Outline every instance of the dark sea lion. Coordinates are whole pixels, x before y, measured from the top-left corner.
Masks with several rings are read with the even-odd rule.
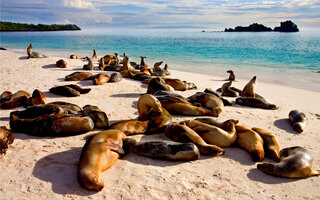
[[[147,66],[147,64],[145,62],[145,58],[147,57],[139,56],[141,57],[140,66]]]
[[[106,113],[99,109],[99,107],[92,105],[87,105],[83,107],[83,113],[85,116],[89,116],[93,121],[94,123],[94,127],[97,128],[107,128],[109,126],[108,123],[108,118],[106,114]]]
[[[75,72],[66,76],[65,77],[65,81],[76,81],[87,80],[91,80],[93,75],[92,73],[88,72]]]
[[[228,70],[227,73],[229,73],[229,77],[228,80],[234,81],[235,79],[235,75],[233,71],[232,70]]]
[[[142,81],[151,77],[149,74],[143,72],[133,71],[129,71],[129,78],[133,79],[134,80]]]
[[[65,85],[67,86],[78,91],[79,92],[81,93],[79,94],[86,94],[90,92],[91,90],[91,88],[83,88],[78,85],[72,84],[68,84],[70,85]]]
[[[173,98],[177,97],[186,101],[187,101],[187,99],[180,95],[176,93],[168,91],[159,90],[159,91],[154,92],[153,95],[157,97],[165,96],[169,97],[173,97]]]
[[[63,108],[53,104],[40,104],[42,105],[31,106],[24,110],[20,111],[15,111],[10,113],[10,116],[13,115],[17,116],[20,119],[31,119],[39,117],[45,115],[57,113],[66,114],[68,114],[68,110],[64,109]]]
[[[276,105],[272,104],[271,104],[260,98],[250,97],[238,97],[236,100],[236,104],[238,104],[244,106],[252,107],[256,108],[260,108],[264,109],[275,110],[279,108]]]
[[[86,59],[88,62],[88,64],[83,65],[83,69],[86,70],[93,70],[94,68],[94,66],[92,60],[88,57],[86,57]]]
[[[67,62],[62,59],[61,59],[56,62],[56,66],[60,68],[67,68]]]
[[[163,64],[163,61],[159,61],[159,62],[154,63],[153,71],[155,72],[159,72],[163,70],[159,67]]]
[[[274,176],[289,178],[305,178],[311,176],[317,176],[320,174],[320,170],[312,170],[312,165],[313,159],[311,155],[305,148],[297,146],[293,147],[291,147],[283,149],[280,151],[280,162],[275,164],[270,163],[266,163],[258,164],[257,167],[258,169],[267,174]]]
[[[131,66],[131,64],[128,56],[125,56],[123,59],[123,70],[135,70],[135,68]]]
[[[254,76],[245,86],[242,91],[241,96],[244,97],[255,97],[254,88],[254,86],[256,82],[256,76]]]
[[[124,145],[128,147],[129,150],[140,155],[162,160],[179,161],[185,161],[196,160],[200,157],[200,153],[198,148],[192,143],[184,143],[169,141],[151,141],[139,142],[134,139],[130,138],[126,138],[124,141]]]
[[[48,57],[39,53],[35,52],[32,51],[32,44],[31,42],[27,49],[28,58],[45,58]]]
[[[43,104],[47,103],[46,102],[46,98],[44,94],[44,93],[37,89],[36,88],[33,92],[31,97],[27,99],[25,105],[24,105],[25,107],[38,105]]]
[[[4,102],[0,104],[0,108],[3,109],[10,109],[14,108],[19,107],[26,103],[27,100],[30,96],[31,95],[27,92],[23,90],[21,90],[15,93],[11,96],[10,100],[4,101]]]
[[[232,102],[227,99],[223,98],[222,96],[211,89],[209,88],[207,88],[203,91],[206,93],[210,93],[216,96],[221,99],[225,107],[226,106],[232,106]]]
[[[210,93],[201,92],[197,92],[197,93],[189,97],[188,98],[189,101],[193,102],[197,102],[201,103],[201,105],[208,109],[212,110],[212,112],[216,114],[220,114],[221,113],[224,106],[224,105],[221,99]]]
[[[70,55],[70,59],[77,59],[79,58],[75,55]]]
[[[222,96],[234,97],[238,97],[239,95],[239,93],[231,89],[230,87],[232,83],[232,81],[230,81],[225,83],[224,83],[221,88],[222,94]]]
[[[96,85],[102,85],[108,82],[109,82],[111,75],[109,74],[103,73],[99,73],[101,74],[97,74],[93,79],[93,84]]]
[[[153,78],[149,81],[148,86],[147,93],[150,94],[151,94],[159,90],[169,91],[173,91],[172,87],[165,83],[163,79],[159,77],[154,77],[156,78]]]
[[[109,129],[116,129],[121,131],[127,135],[127,136],[139,134],[144,134],[147,130],[149,122],[149,121],[130,120],[123,120],[115,123],[110,126]]]
[[[231,120],[227,120],[224,124],[225,130],[216,126],[211,125],[209,124],[194,120],[188,120],[183,123],[196,132],[206,143],[219,146],[220,147],[228,147],[232,145],[236,142],[237,138],[237,133],[235,128],[235,124]]]
[[[54,105],[59,107],[63,109],[69,114],[81,115],[82,113],[82,108],[75,104],[74,104],[67,102],[60,101],[57,101],[49,103],[45,104],[47,105]]]
[[[4,91],[0,96],[0,103],[2,103],[10,100],[13,94],[12,92],[8,91]]]
[[[0,50],[8,50],[6,48],[2,47],[0,47]]]
[[[96,50],[93,50],[93,53],[92,58],[98,58],[98,56]]]
[[[303,130],[306,124],[306,117],[304,113],[300,112],[297,110],[292,110],[291,112],[290,110],[289,116],[289,120],[294,130],[300,133],[304,131]]]
[[[264,157],[264,145],[262,137],[257,133],[251,129],[248,128],[244,126],[238,125],[234,125],[236,126],[237,134],[238,134],[237,139],[237,144],[238,144],[243,148],[249,152],[254,162],[255,161],[261,161]]]
[[[170,75],[170,73],[168,69],[168,64],[165,64],[164,70],[166,75]]]
[[[279,154],[280,148],[279,143],[277,139],[274,134],[265,130],[258,128],[252,128],[252,130],[259,134],[263,140],[264,146],[264,151],[266,156],[277,162],[279,161]]]
[[[14,136],[6,127],[2,126],[0,128],[0,154],[5,154],[8,148],[8,145],[13,143],[14,139]]]
[[[104,185],[100,178],[100,174],[104,171],[110,168],[116,161],[119,157],[119,154],[125,154],[122,148],[123,144],[123,140],[127,136],[119,130],[107,130],[98,133],[91,137],[85,144],[82,150],[81,155],[79,160],[78,171],[78,180],[81,186],[87,189],[92,190],[100,191],[103,189]]]
[[[117,82],[121,81],[123,77],[122,76],[119,72],[115,72],[113,73],[112,73],[109,81],[107,82]]]
[[[181,81],[180,79],[167,78],[163,78],[164,82],[174,88],[174,90],[182,91],[194,89],[196,89],[198,88],[194,85],[196,84],[190,83],[186,83],[185,81]]]
[[[49,89],[50,92],[58,95],[69,97],[73,97],[80,96],[80,92],[70,87],[63,85],[65,86],[59,86],[53,87]]]
[[[215,145],[211,145],[206,143],[197,133],[187,126],[183,124],[179,124],[174,122],[169,124],[168,124],[165,130],[165,135],[169,138],[176,142],[191,142],[195,144],[198,148],[201,154],[211,156],[216,156],[224,154],[224,150],[221,148]]]

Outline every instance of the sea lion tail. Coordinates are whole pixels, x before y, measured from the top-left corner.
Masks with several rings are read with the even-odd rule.
[[[312,170],[310,174],[310,176],[316,176],[320,175],[320,170]]]

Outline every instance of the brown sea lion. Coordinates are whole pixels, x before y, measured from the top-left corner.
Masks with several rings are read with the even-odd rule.
[[[106,64],[110,62],[111,60],[115,59],[115,56],[113,55],[106,55],[102,58],[104,59],[104,63]]]
[[[66,76],[65,77],[65,81],[78,81],[87,80],[91,80],[93,76],[93,74],[89,72],[75,72]]]
[[[209,88],[207,88],[203,91],[206,93],[210,93],[216,96],[221,99],[225,107],[226,106],[232,106],[232,102],[227,99],[226,99],[220,95],[216,92]]]
[[[258,169],[267,174],[274,176],[289,178],[305,178],[311,176],[317,176],[320,174],[320,170],[312,170],[312,165],[313,159],[310,153],[305,148],[297,146],[293,147],[286,148],[281,150],[279,155],[280,157],[280,162],[275,164],[270,163],[266,163],[258,164],[257,167]]]
[[[184,81],[182,81],[179,79],[167,78],[163,78],[164,82],[174,88],[174,90],[182,91],[194,89],[198,89],[197,88],[194,83],[188,83]]]
[[[123,60],[123,70],[135,70],[135,68],[131,66],[130,61],[128,56],[125,56]]]
[[[30,96],[31,95],[27,92],[23,90],[21,90],[15,93],[11,96],[10,100],[4,101],[4,102],[0,104],[0,108],[3,109],[10,109],[14,108],[19,107],[26,103],[27,100]]]
[[[306,117],[304,113],[300,112],[297,110],[292,110],[291,112],[290,110],[289,116],[289,120],[294,130],[300,133],[304,131],[303,130],[306,125]]]
[[[197,147],[197,146],[192,143],[184,143],[169,141],[151,141],[139,142],[134,139],[130,138],[126,138],[124,141],[124,145],[128,147],[129,150],[140,155],[162,160],[179,161],[185,161],[196,160],[200,157],[200,153],[198,148]]]
[[[68,110],[53,104],[40,104],[42,105],[31,106],[24,110],[20,111],[14,111],[10,113],[10,116],[13,115],[17,116],[20,119],[31,119],[39,117],[44,115],[61,113],[62,114],[67,114],[69,113]]]
[[[228,147],[232,145],[236,142],[237,138],[237,133],[235,128],[235,124],[230,120],[225,121],[223,127],[225,127],[225,129],[220,128],[209,124],[194,120],[188,120],[184,122],[187,126],[193,130],[202,137],[205,142],[209,144],[216,145],[220,147]]]
[[[104,69],[106,66],[104,62],[104,60],[102,56],[99,60],[99,68],[100,70],[104,70]]]
[[[43,104],[47,103],[46,102],[46,98],[44,94],[40,90],[36,89],[33,92],[31,97],[27,99],[25,107],[38,105]]]
[[[163,70],[159,67],[163,64],[163,61],[159,61],[159,62],[154,63],[153,71],[156,72],[160,72]]]
[[[82,113],[82,108],[79,106],[78,105],[67,102],[59,101],[54,101],[56,102],[52,102],[45,104],[48,105],[54,105],[59,107],[63,109],[69,114],[81,115]]]
[[[0,128],[0,154],[5,154],[8,148],[8,145],[13,143],[14,139],[14,136],[6,127],[2,126]]]
[[[170,73],[168,69],[168,64],[165,64],[164,70],[166,75],[170,75]]]
[[[70,59],[78,59],[78,57],[77,56],[72,54],[71,56],[70,54]]]
[[[224,83],[221,88],[222,94],[222,96],[235,97],[239,96],[239,93],[231,89],[230,87],[232,83],[232,81],[231,81]]]
[[[4,91],[0,96],[0,103],[2,103],[10,100],[13,94],[12,92],[8,91]]]
[[[92,105],[87,105],[83,107],[83,113],[85,116],[89,116],[93,121],[94,123],[94,127],[97,128],[107,128],[108,126],[108,118],[106,114],[106,113],[99,109],[99,107]]]
[[[168,124],[165,130],[165,135],[169,138],[176,142],[191,142],[195,144],[198,148],[201,153],[201,154],[211,156],[216,156],[224,154],[224,150],[221,148],[215,145],[211,145],[206,143],[197,133],[190,128],[184,124],[179,124],[174,122],[169,124]]]
[[[252,107],[256,108],[260,108],[264,109],[275,110],[279,108],[274,104],[269,103],[264,100],[260,98],[250,97],[238,97],[236,100],[236,104],[238,104],[244,106]]]
[[[82,150],[81,155],[79,160],[78,171],[78,180],[81,186],[87,189],[92,190],[100,191],[103,189],[104,185],[100,178],[100,174],[104,171],[110,168],[116,161],[119,157],[119,154],[125,154],[122,148],[123,144],[123,140],[127,136],[119,130],[107,130],[98,133],[91,137],[85,144]]]
[[[148,74],[143,72],[135,71],[124,70],[124,71],[128,71],[128,78],[130,78],[134,80],[137,80],[142,81],[146,79],[150,78],[152,77]]]
[[[139,134],[144,134],[147,130],[149,122],[149,121],[130,120],[123,120],[115,123],[110,126],[109,129],[116,129],[121,131],[127,135],[127,136]]]
[[[85,94],[91,91],[90,87],[85,89],[77,85],[71,84],[69,85],[57,86],[49,89],[50,92],[56,94],[68,97],[71,97],[80,96],[80,94]]]
[[[110,79],[108,82],[117,82],[121,81],[123,77],[122,76],[119,72],[115,72],[111,74]]]
[[[254,86],[256,82],[256,76],[254,76],[245,86],[242,91],[241,96],[244,97],[255,97],[254,88]]]
[[[220,122],[211,117],[203,117],[201,118],[197,118],[193,119],[207,124],[208,124],[221,128],[224,130],[226,130],[228,126],[227,125],[225,122]],[[230,119],[226,121],[230,121],[234,123],[234,124],[238,124],[239,120]]]
[[[277,162],[279,161],[279,152],[280,150],[279,143],[275,135],[270,132],[267,131],[260,128],[252,128],[252,130],[259,134],[263,140],[264,146],[264,151],[266,156]]]
[[[98,58],[98,56],[96,50],[93,50],[93,53],[92,58]]]
[[[201,105],[208,109],[212,110],[212,112],[216,114],[220,114],[221,113],[224,106],[224,105],[221,99],[210,93],[201,92],[197,92],[197,93],[189,97],[188,98],[189,101],[193,102],[197,102],[201,103]]]
[[[251,129],[248,128],[244,126],[238,125],[234,125],[236,126],[237,134],[238,134],[237,139],[237,144],[238,144],[243,148],[249,152],[254,162],[255,161],[261,161],[264,157],[264,146],[263,140],[260,135]]]
[[[229,73],[229,77],[228,80],[234,81],[235,79],[235,75],[233,71],[232,70],[228,70],[227,73]]]
[[[83,65],[83,69],[86,70],[93,70],[94,69],[94,65],[92,61],[89,57],[86,57],[86,59],[88,62],[88,64]]]
[[[32,51],[32,44],[31,42],[27,49],[28,59],[31,58],[46,58],[48,57],[39,53],[35,52]]]
[[[140,66],[144,66],[147,67],[147,63],[146,65],[145,60],[146,57],[140,56],[141,57]]]
[[[101,73],[99,74],[97,74],[93,79],[93,84],[96,85],[102,85],[108,82],[109,82],[111,75],[112,74]]]
[[[139,98],[137,106],[139,115],[139,119],[142,120],[148,120],[148,116],[151,109],[153,108],[157,108],[162,107],[160,101],[154,96],[150,94],[144,94]]]
[[[147,93],[150,94],[151,94],[159,90],[169,91],[173,91],[172,87],[165,83],[163,79],[159,77],[154,77],[156,78],[153,78],[149,81],[148,86]]]
[[[61,59],[56,62],[56,66],[60,68],[67,68],[67,62],[62,59]]]

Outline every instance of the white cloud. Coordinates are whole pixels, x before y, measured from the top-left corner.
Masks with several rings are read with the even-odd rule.
[[[95,10],[95,8],[93,4],[92,3],[92,2],[84,0],[64,0],[63,3],[64,6],[67,7],[71,8],[86,9],[90,9]]]

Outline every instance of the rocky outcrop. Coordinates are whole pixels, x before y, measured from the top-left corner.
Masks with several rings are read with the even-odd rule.
[[[295,25],[292,21],[288,20],[289,21],[282,22],[280,23],[280,27],[275,27],[273,31],[270,27],[267,27],[261,24],[255,23],[245,27],[239,26],[235,27],[234,29],[232,28],[227,28],[223,31],[226,32],[267,32],[271,31],[282,32],[298,32],[299,30],[296,24]]]
[[[299,30],[296,24],[295,24],[290,20],[283,22],[280,23],[280,27],[276,27],[275,26],[274,31],[279,32],[299,32]]]

